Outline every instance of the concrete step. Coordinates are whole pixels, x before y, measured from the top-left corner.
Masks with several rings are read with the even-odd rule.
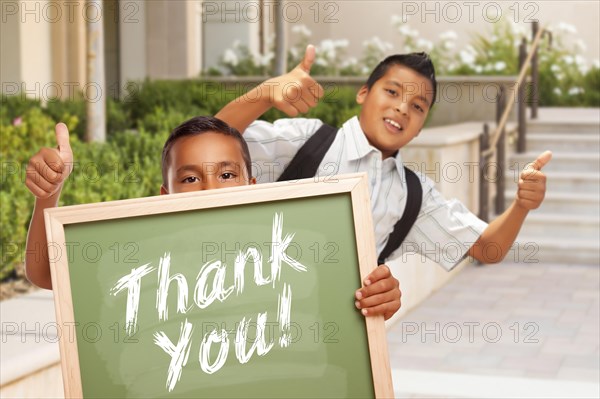
[[[568,215],[585,215],[591,218],[596,218],[600,217],[600,198],[597,194],[564,192],[557,192],[547,191],[542,205],[533,212],[552,214],[560,213]],[[506,203],[509,204],[515,199],[516,187],[507,189],[505,192]]]
[[[527,125],[526,134],[535,133],[545,133],[558,134],[567,132],[570,134],[590,134],[588,135],[600,134],[600,125],[592,122],[572,123],[550,122],[536,122],[528,121]]]
[[[535,119],[529,119],[527,122],[527,132],[537,132],[558,133],[562,132],[577,133],[600,133],[600,108],[547,108],[545,109],[540,109],[539,118]]]
[[[580,133],[532,133],[527,135],[527,142],[526,146],[528,152],[542,152],[546,150],[550,150],[554,152],[589,152],[596,153],[600,152],[600,135]]]
[[[600,172],[570,172],[548,171],[544,170],[547,177],[547,192],[557,192],[586,193],[600,195]],[[519,172],[512,170],[506,171],[505,180],[506,188],[510,189],[518,184]]]
[[[600,153],[562,152],[553,153],[553,159],[544,167],[544,171],[558,171],[562,172],[569,171],[592,172],[600,172]],[[541,151],[529,152],[512,154],[508,161],[508,166],[510,170],[521,170],[529,163],[533,161],[540,155]]]
[[[529,213],[524,224],[521,229],[520,234],[531,237],[547,236],[567,238],[580,237],[591,238],[600,234],[600,217],[596,217],[585,215],[562,213],[558,213],[538,212],[537,210]]]
[[[520,233],[511,251],[507,255],[505,260],[514,260],[525,264],[530,263],[554,263],[600,265],[600,246],[598,234],[591,238],[564,238],[529,236]]]

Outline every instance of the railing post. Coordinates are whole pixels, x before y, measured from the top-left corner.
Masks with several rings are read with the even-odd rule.
[[[519,86],[517,95],[518,113],[518,131],[517,152],[522,153],[526,151],[526,110],[525,87],[525,78]],[[526,39],[523,38],[519,48],[519,70],[521,70],[525,62],[527,56],[526,49]]]
[[[489,143],[489,128],[487,122],[483,128],[483,132],[480,138],[480,147],[479,168],[480,172],[479,181],[480,185],[479,190],[479,218],[482,220],[487,222],[489,217],[489,191],[488,180],[486,175],[487,157],[484,153],[488,149]]]
[[[538,50],[539,46],[536,46],[531,61],[531,118],[535,120],[538,116],[539,90],[539,78],[538,55]],[[537,35],[539,28],[539,21],[533,21],[532,26],[532,42]]]
[[[505,209],[505,183],[504,174],[506,170],[505,139],[505,128],[503,128],[498,139],[496,147],[497,173],[496,189],[495,208],[495,213],[498,215],[502,213]],[[497,125],[499,124],[502,112],[506,106],[506,91],[504,86],[501,86],[497,101],[496,120]]]

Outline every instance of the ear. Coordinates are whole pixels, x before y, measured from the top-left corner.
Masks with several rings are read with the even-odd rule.
[[[365,85],[363,85],[359,90],[357,93],[356,98],[356,102],[361,105],[363,104],[365,99],[367,95],[369,90],[367,86]]]
[[[160,195],[168,195],[169,193],[167,189],[164,185],[161,185],[160,191]]]
[[[249,184],[252,185],[256,184],[256,179],[257,178],[253,177],[249,180]]]

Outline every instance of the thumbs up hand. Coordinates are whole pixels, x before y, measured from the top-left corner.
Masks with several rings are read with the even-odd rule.
[[[55,127],[55,132],[57,144],[57,148],[43,148],[34,155],[29,161],[26,171],[26,179],[25,184],[35,197],[42,199],[48,198],[57,193],[61,188],[63,183],[70,174],[73,168],[73,155],[69,140],[69,132],[67,126],[63,123],[58,123]]]
[[[541,204],[545,196],[546,188],[546,175],[540,170],[552,159],[552,152],[546,151],[539,155],[536,160],[526,166],[521,173],[518,184],[518,188],[516,197],[517,205],[527,210],[532,210],[538,208]]]
[[[315,107],[324,93],[323,88],[310,75],[310,70],[315,59],[315,49],[313,45],[308,45],[303,59],[295,68],[288,73],[278,77],[268,80],[262,84],[264,89],[268,90],[268,100],[271,106],[275,107],[289,116],[294,117],[301,113],[306,113],[311,108]]]

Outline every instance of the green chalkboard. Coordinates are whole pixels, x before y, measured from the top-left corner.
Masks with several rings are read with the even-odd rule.
[[[75,335],[74,343],[62,343],[63,371],[77,374],[83,397],[207,397],[360,397],[376,397],[366,321],[354,307],[354,291],[362,285],[352,192],[336,192],[326,187],[328,194],[283,198],[279,194],[260,202],[240,203],[230,199],[230,205],[201,207],[198,203],[212,203],[209,194],[182,197],[177,211],[154,213],[121,217],[62,224],[67,265],[61,272],[58,262],[53,262],[53,277],[56,289],[62,274],[67,273]],[[76,345],[78,370],[64,364],[68,359],[64,345]],[[244,196],[244,190],[218,194],[234,198]],[[94,214],[93,205],[78,212]],[[151,203],[159,210],[160,198]],[[118,201],[121,208],[128,206],[127,201]],[[65,309],[58,313],[65,323]],[[303,186],[317,186],[323,183],[310,183]],[[289,186],[274,185],[289,190]]]

